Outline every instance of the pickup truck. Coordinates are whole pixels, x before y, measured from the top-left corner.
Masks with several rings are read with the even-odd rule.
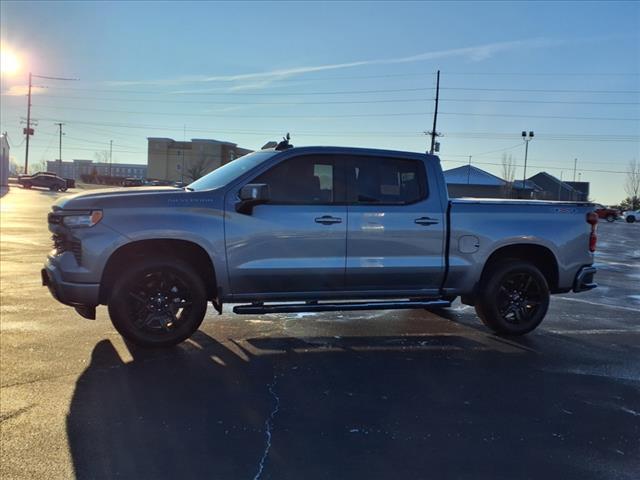
[[[463,303],[474,306],[480,319],[492,330],[503,335],[522,335],[536,328],[546,315],[551,293],[579,292],[594,288],[597,216],[591,203],[503,200],[449,199],[439,159],[432,155],[394,151],[336,147],[278,148],[258,151],[234,160],[181,189],[167,187],[100,190],[59,198],[47,218],[55,245],[42,271],[42,282],[60,302],[74,307],[82,317],[95,319],[97,305],[106,305],[114,326],[126,339],[143,346],[171,346],[188,338],[201,325],[209,301],[220,314],[224,303],[233,303],[236,314],[447,307],[459,295]]]

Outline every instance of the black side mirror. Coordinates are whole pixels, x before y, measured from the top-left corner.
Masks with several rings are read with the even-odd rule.
[[[236,211],[240,213],[251,215],[253,210],[253,207],[257,205],[267,203],[269,200],[269,188],[267,184],[247,184],[241,188],[239,195],[240,201],[236,205]]]

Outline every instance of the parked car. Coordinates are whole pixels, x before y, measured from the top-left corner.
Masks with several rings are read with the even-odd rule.
[[[595,205],[596,210],[595,211],[600,219],[604,219],[609,222],[613,222],[621,216],[620,210],[608,207],[598,204]]]
[[[217,169],[181,190],[166,187],[135,191],[92,191],[59,199],[47,219],[56,247],[46,260],[41,279],[55,297],[87,318],[95,318],[97,305],[106,304],[114,327],[128,340],[147,347],[179,344],[197,330],[205,315],[208,300],[221,313],[223,303],[233,303],[236,314],[447,307],[459,295],[463,303],[474,306],[483,323],[498,334],[523,335],[535,329],[546,316],[551,293],[580,292],[594,288],[597,216],[592,203],[552,201],[449,199],[439,159],[431,155],[393,151],[330,147],[278,148],[248,154]]]
[[[18,183],[24,188],[29,189],[33,187],[47,188],[52,191],[66,191],[68,187],[67,180],[51,172],[38,172],[31,175],[18,175]]]
[[[125,178],[123,181],[122,186],[125,187],[132,187],[143,186],[144,184],[143,180],[139,178]]]
[[[639,220],[640,220],[640,210],[637,210],[633,211],[628,211],[624,212],[623,217],[627,223],[633,223]]]

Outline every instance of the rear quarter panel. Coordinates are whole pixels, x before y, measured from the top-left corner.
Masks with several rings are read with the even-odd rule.
[[[451,217],[450,266],[446,287],[460,293],[471,293],[479,280],[485,264],[492,253],[505,246],[520,244],[533,244],[548,248],[554,255],[558,265],[559,276],[558,288],[571,288],[576,273],[581,266],[593,264],[593,255],[589,250],[589,235],[591,228],[586,222],[586,214],[594,208],[586,205],[547,202],[483,201],[460,200],[452,202]]]

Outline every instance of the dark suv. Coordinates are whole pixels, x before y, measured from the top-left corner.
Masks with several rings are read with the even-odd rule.
[[[58,176],[54,173],[50,172],[38,172],[31,175],[19,175],[18,179],[18,183],[24,188],[38,187],[47,188],[52,191],[66,191],[68,187],[67,180]]]

